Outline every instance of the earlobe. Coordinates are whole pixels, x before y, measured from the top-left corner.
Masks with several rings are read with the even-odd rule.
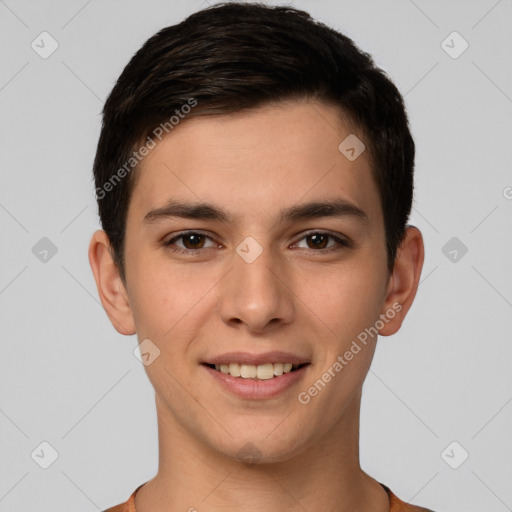
[[[126,290],[110,252],[110,243],[107,234],[102,230],[98,230],[93,235],[89,246],[88,257],[95,280],[101,302],[113,326],[120,334],[127,335],[135,334],[136,331],[132,313]]]
[[[398,250],[392,275],[389,280],[384,307],[383,313],[389,320],[385,324],[383,328],[379,330],[379,335],[388,336],[394,334],[399,330],[412,304],[416,294],[424,261],[424,245],[422,235],[419,229],[414,226],[409,225],[406,230],[405,236]]]

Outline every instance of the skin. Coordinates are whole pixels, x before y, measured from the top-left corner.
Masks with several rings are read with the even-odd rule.
[[[294,101],[229,115],[198,117],[182,121],[143,161],[129,207],[126,232],[126,284],[120,278],[109,251],[108,239],[102,230],[95,232],[90,243],[89,258],[102,303],[115,329],[126,336],[136,332],[140,342],[148,337],[162,352],[145,370],[155,390],[159,435],[159,467],[157,475],[138,491],[135,504],[138,512],[186,510],[215,511],[281,511],[389,512],[389,499],[380,484],[361,469],[359,461],[359,420],[362,386],[370,366],[378,337],[374,337],[308,404],[301,404],[296,396],[313,385],[362,332],[399,303],[403,306],[378,332],[385,337],[398,331],[415,297],[424,259],[423,239],[419,229],[409,225],[391,276],[387,272],[383,217],[377,188],[371,176],[367,150],[352,163],[337,148],[350,132],[365,138],[345,123],[334,106],[316,102]],[[199,363],[215,355],[237,350],[259,353],[274,350],[291,351],[312,361],[301,381],[274,399],[246,401],[225,392]],[[280,225],[277,216],[280,209],[310,201],[343,197],[368,213],[367,224],[353,217],[313,219]],[[145,226],[142,219],[150,211],[163,205],[171,198],[183,201],[205,201],[222,207],[234,217],[231,222],[169,218]],[[323,255],[307,235],[313,230],[329,230],[353,244]],[[198,255],[177,254],[163,244],[180,231],[201,229],[212,239],[178,239],[174,244]],[[259,257],[249,264],[237,254],[236,247],[249,235],[263,248]],[[246,464],[236,454],[250,442],[260,451],[258,463]],[[327,238],[321,248],[337,246],[335,239]]]

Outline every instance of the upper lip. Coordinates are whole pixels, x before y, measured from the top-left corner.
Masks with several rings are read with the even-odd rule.
[[[255,365],[257,366],[268,363],[290,363],[297,365],[308,363],[310,361],[306,358],[292,353],[280,351],[274,351],[257,354],[237,351],[239,352],[231,352],[209,358],[208,360],[202,361],[202,364],[228,364],[233,363]]]

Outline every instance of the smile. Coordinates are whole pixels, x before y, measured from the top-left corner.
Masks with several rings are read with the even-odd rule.
[[[237,363],[225,364],[213,364],[203,363],[202,366],[218,386],[229,393],[247,400],[262,400],[274,398],[282,394],[303,379],[311,363],[296,364],[288,363],[268,363],[257,365],[249,365]]]
[[[306,364],[278,363],[267,363],[259,365],[232,363],[228,364],[207,364],[210,368],[214,368],[215,370],[233,377],[248,379],[268,380],[296,370]]]

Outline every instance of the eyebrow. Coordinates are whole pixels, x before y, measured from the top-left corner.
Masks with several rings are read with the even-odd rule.
[[[293,206],[281,210],[278,218],[278,222],[285,223],[328,217],[352,217],[368,223],[369,218],[365,211],[349,201],[340,198],[326,201],[316,201]],[[143,219],[143,223],[148,225],[164,219],[176,217],[189,219],[210,220],[217,220],[225,223],[231,221],[231,217],[223,208],[207,203],[200,203],[180,202],[170,199],[165,206],[148,212]]]

